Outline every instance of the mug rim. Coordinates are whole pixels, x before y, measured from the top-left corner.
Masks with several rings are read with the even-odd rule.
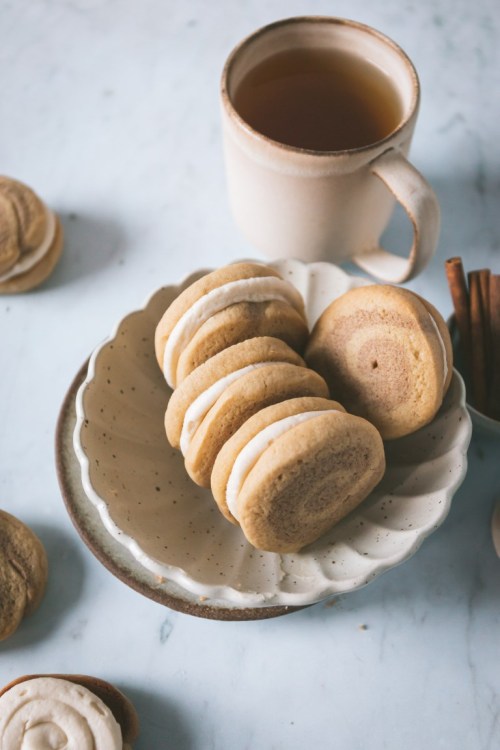
[[[284,153],[299,154],[321,158],[342,155],[365,153],[389,143],[402,132],[415,115],[418,110],[420,99],[420,85],[418,76],[415,66],[405,51],[387,35],[368,25],[354,20],[334,16],[312,15],[294,16],[274,21],[259,28],[245,37],[232,49],[227,58],[221,74],[220,91],[221,100],[228,112],[245,131],[262,143],[279,149]],[[228,90],[228,83],[230,72],[240,53],[247,48],[258,38],[281,27],[297,23],[330,24],[354,28],[373,36],[389,47],[400,56],[407,68],[412,82],[412,94],[409,110],[399,123],[397,127],[380,140],[358,147],[334,150],[319,150],[285,144],[270,137],[252,127],[239,113],[234,105]]]

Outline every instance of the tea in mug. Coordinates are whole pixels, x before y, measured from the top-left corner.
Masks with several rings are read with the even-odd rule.
[[[402,106],[396,90],[389,76],[382,70],[364,58],[344,51],[325,48],[298,48],[276,53],[258,64],[245,75],[233,96],[234,107],[243,119],[255,130],[277,142],[298,148],[320,151],[338,151],[358,148],[376,143],[395,131],[402,119]]]

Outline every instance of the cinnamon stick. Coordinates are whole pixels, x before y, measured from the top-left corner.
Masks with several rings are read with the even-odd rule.
[[[470,382],[471,374],[471,334],[469,308],[469,298],[465,276],[461,258],[459,257],[453,257],[445,261],[445,270],[454,308],[456,323],[459,334],[459,348],[461,352],[463,361],[463,370],[467,380]]]
[[[489,300],[490,322],[491,362],[491,377],[489,390],[488,409],[488,415],[495,419],[500,420],[500,275],[491,274],[489,280]]]
[[[487,390],[489,393],[489,382],[491,374],[491,362],[492,358],[491,341],[490,312],[490,303],[489,286],[491,273],[489,269],[482,269],[478,271],[481,294],[481,301],[483,313],[484,331],[485,360],[487,383]]]
[[[473,403],[474,407],[482,413],[486,413],[488,398],[487,389],[485,333],[486,321],[484,317],[479,271],[473,271],[468,274],[469,286],[470,310],[471,356],[471,376]]]

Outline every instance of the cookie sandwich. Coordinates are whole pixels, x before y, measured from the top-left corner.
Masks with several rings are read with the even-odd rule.
[[[48,573],[48,564],[45,550],[41,542],[31,529],[14,516],[0,510],[0,641],[6,639],[16,631],[23,619],[33,613],[39,605],[44,595]]]
[[[84,675],[26,675],[12,682],[0,691],[0,750],[20,750],[25,747],[65,747],[81,750],[130,750],[139,733],[139,723],[136,711],[127,697],[111,684],[98,678]]]
[[[376,426],[384,439],[394,439],[410,434],[432,421],[441,405],[452,378],[452,346],[447,326],[441,315],[432,304],[408,290],[388,285],[370,285],[350,290],[332,302],[319,318],[312,332],[305,356],[307,363],[324,377],[329,386],[332,396],[340,401],[350,413],[363,417]]]
[[[229,346],[256,336],[269,336],[282,339],[300,353],[306,344],[308,332],[302,297],[292,284],[281,278],[279,274],[268,266],[252,263],[236,263],[219,269],[204,276],[185,289],[171,304],[157,325],[155,336],[155,350],[157,359],[168,384],[174,389],[193,370],[208,359]]]
[[[50,210],[32,189],[20,182],[7,177],[0,176],[0,293],[9,294],[25,292],[38,286],[45,281],[52,272],[60,257],[63,246],[63,232],[61,222],[54,212]]]
[[[281,553],[294,552],[315,541],[362,502],[382,478],[385,468],[383,442],[376,428],[364,419],[348,414],[340,403],[323,398],[307,397],[288,400],[264,408],[247,420],[225,444],[217,456],[211,478],[212,492],[220,510],[227,519],[240,525],[247,540],[258,549]]]
[[[199,485],[209,488],[212,469],[218,453],[224,444],[249,417],[268,405],[299,396],[328,396],[328,388],[322,377],[305,366],[305,362],[283,342],[268,337],[251,339],[224,350],[191,373],[174,393],[169,402],[165,418],[166,432],[172,445],[182,450],[188,475]]]

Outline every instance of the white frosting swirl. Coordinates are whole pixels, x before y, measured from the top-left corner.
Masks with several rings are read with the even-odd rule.
[[[53,242],[56,231],[56,215],[45,206],[46,228],[44,238],[38,247],[34,250],[22,256],[11,269],[0,276],[0,283],[25,273],[37,264],[48,252]]]
[[[300,312],[304,308],[300,293],[288,282],[275,276],[266,277],[256,277],[234,281],[213,289],[194,303],[176,323],[168,338],[164,353],[163,370],[166,381],[171,387],[175,387],[177,363],[182,350],[203,323],[216,313],[234,304],[242,302],[264,302],[274,300],[287,302]]]
[[[41,677],[22,682],[14,686],[0,697],[0,750],[122,750],[123,744],[121,730],[110,710],[97,696],[84,687],[59,678]]]
[[[239,378],[252,371],[259,368],[275,364],[283,364],[285,363],[274,361],[263,362],[251,364],[235,371],[218,380],[196,397],[187,409],[184,417],[180,440],[180,448],[183,455],[185,456],[195,433],[205,416],[218,399],[224,392],[228,386]]]
[[[237,502],[239,493],[247,476],[267,448],[280,436],[297,425],[337,409],[304,412],[283,418],[265,427],[249,440],[238,454],[233,464],[226,487],[226,502],[229,510],[235,519],[239,520]]]

